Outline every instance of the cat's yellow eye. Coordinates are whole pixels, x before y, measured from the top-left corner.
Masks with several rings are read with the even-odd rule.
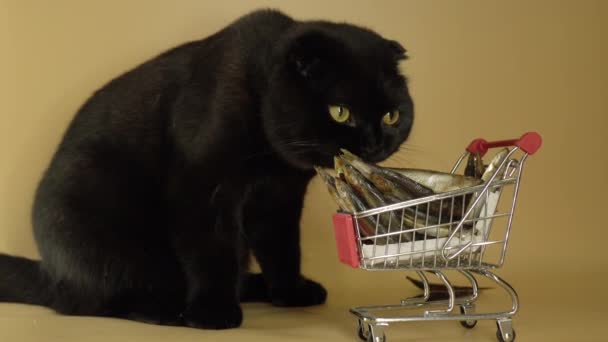
[[[398,110],[394,110],[394,111],[386,113],[383,118],[383,122],[388,125],[395,125],[399,120],[400,114]]]
[[[345,123],[349,120],[350,116],[350,111],[347,107],[331,105],[328,109],[331,116],[333,120],[339,123]]]

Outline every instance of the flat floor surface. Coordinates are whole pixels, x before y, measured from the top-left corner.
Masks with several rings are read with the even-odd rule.
[[[398,302],[400,296],[416,295],[419,291],[407,283],[395,280],[389,284],[377,286],[375,291],[368,288],[348,288],[331,291],[328,303],[324,306],[312,308],[283,309],[261,304],[245,304],[244,309],[245,320],[242,328],[226,331],[203,331],[186,328],[163,327],[114,319],[60,316],[44,308],[22,305],[0,304],[0,341],[105,341],[298,341],[357,341],[355,319],[347,310],[354,305],[389,303]],[[547,275],[541,281],[532,274],[519,272],[512,275],[511,282],[521,294],[521,310],[513,320],[518,341],[601,341],[606,339],[605,323],[606,315],[602,307],[607,302],[605,297],[593,297],[600,292],[599,284],[580,293],[579,282],[593,282],[592,276],[573,278],[561,273],[555,274],[552,280],[561,282],[561,288],[546,285]],[[475,328],[469,330],[452,321],[434,322],[411,322],[391,325],[386,331],[388,341],[495,341],[496,326],[494,321],[480,321]],[[493,289],[482,293],[478,309],[497,310],[509,308],[501,289]],[[378,274],[352,270],[360,277],[369,277],[370,285],[375,282]],[[391,275],[380,278],[395,278]]]

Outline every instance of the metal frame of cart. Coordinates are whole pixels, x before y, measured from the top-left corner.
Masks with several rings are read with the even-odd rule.
[[[384,330],[389,324],[414,321],[458,320],[465,328],[473,328],[479,320],[496,320],[498,341],[515,341],[515,331],[512,325],[512,317],[518,312],[519,302],[516,291],[505,281],[490,271],[501,267],[504,263],[524,164],[528,156],[535,153],[541,145],[541,136],[530,131],[518,139],[490,142],[480,139],[473,140],[450,172],[455,174],[469,153],[485,154],[490,148],[512,146],[505,157],[489,179],[481,185],[457,190],[355,213],[336,213],[333,218],[335,234],[340,261],[352,267],[372,271],[386,271],[407,270],[416,272],[424,285],[424,297],[403,299],[399,304],[355,307],[350,310],[358,319],[358,333],[360,338],[369,342],[386,342]],[[504,289],[511,299],[511,308],[500,312],[477,313],[475,303],[479,296],[477,275],[488,279]],[[379,235],[376,225],[376,234],[365,236],[360,228],[360,221],[371,217],[378,223],[383,215],[388,215],[389,231]],[[471,284],[471,294],[463,297],[457,297],[451,282],[444,271],[453,271],[462,275]],[[434,274],[444,284],[449,296],[447,300],[430,300],[431,292],[428,279],[424,272]],[[431,223],[428,219],[430,207],[449,208],[450,214]],[[418,315],[387,315],[389,311],[423,308],[423,313]],[[413,225],[404,223],[405,215],[413,216]],[[456,203],[467,203],[465,207]],[[407,241],[401,237],[410,236]],[[503,195],[511,190],[510,195]]]

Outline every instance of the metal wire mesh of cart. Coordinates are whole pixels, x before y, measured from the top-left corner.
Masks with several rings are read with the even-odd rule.
[[[356,244],[348,248],[357,252],[350,254],[358,259],[345,262],[353,266],[372,271],[407,269],[417,270],[498,268],[504,264],[523,166],[528,154],[517,147],[512,147],[488,180],[480,185],[421,198],[355,213],[336,214],[334,221],[336,230],[343,226],[347,230],[354,230],[355,237],[350,241],[338,238],[338,248],[343,249],[349,244]],[[469,151],[462,155],[451,172],[456,173]],[[379,231],[380,222],[387,223],[385,231]]]
[[[506,158],[497,170],[490,181],[481,185],[353,214],[357,242],[361,257],[360,267],[367,270],[418,269],[443,269],[450,268],[467,269],[483,267],[500,267],[504,262],[511,225],[516,202],[516,196],[523,164],[520,160]],[[388,222],[388,233],[378,233],[378,222]],[[364,228],[375,227],[375,232],[365,232]],[[502,196],[508,203],[498,206]]]

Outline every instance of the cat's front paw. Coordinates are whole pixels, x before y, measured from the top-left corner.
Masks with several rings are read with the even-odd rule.
[[[239,327],[242,322],[243,316],[241,308],[237,303],[227,303],[223,304],[215,304],[191,307],[183,313],[184,324],[192,328],[207,329],[227,329]]]
[[[320,284],[308,279],[302,278],[297,284],[296,286],[287,288],[274,289],[271,294],[272,300],[272,304],[276,306],[287,307],[308,306],[319,305],[325,303],[327,296],[327,290]]]

